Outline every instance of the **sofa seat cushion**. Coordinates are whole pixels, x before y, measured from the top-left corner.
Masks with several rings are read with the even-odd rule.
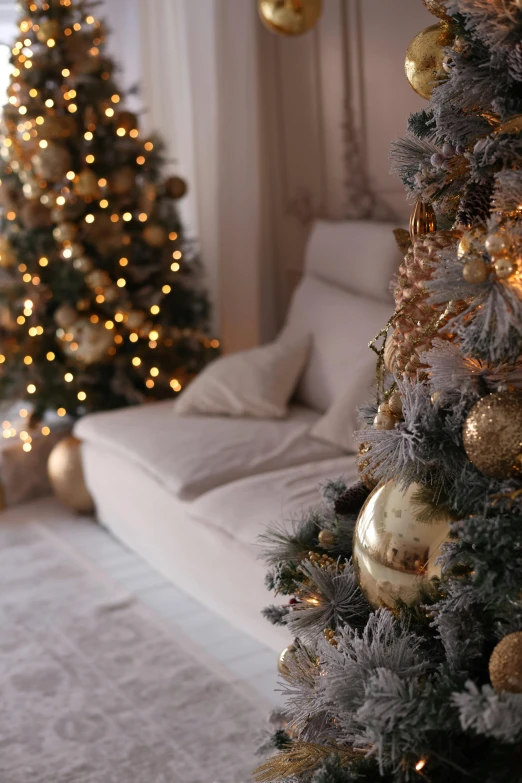
[[[287,522],[304,512],[321,504],[321,486],[329,479],[344,478],[349,485],[357,481],[356,456],[346,456],[296,466],[282,470],[248,477],[215,489],[202,495],[188,507],[188,513],[195,522],[219,529],[236,541],[249,546],[256,545],[258,536],[266,531],[268,525]]]
[[[309,433],[318,418],[317,414],[303,406],[291,406],[288,418],[281,420],[230,419],[230,417],[178,416],[174,413],[174,402],[168,401],[114,411],[91,414],[81,419],[75,426],[75,435],[82,440],[120,454],[152,475],[174,495],[183,500],[190,500],[214,488],[250,475],[281,469],[315,460],[325,460],[342,454],[340,449],[312,438]]]

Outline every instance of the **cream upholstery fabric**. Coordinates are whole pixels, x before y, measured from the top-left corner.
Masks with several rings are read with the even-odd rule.
[[[308,356],[311,339],[307,334],[286,334],[275,342],[253,349],[221,357],[206,368],[183,393],[176,403],[176,414],[183,416],[198,414],[266,419],[281,418],[287,414],[287,404],[303,371]]]
[[[297,288],[292,301],[287,322],[290,327],[313,335],[309,360],[297,390],[298,401],[320,412],[325,412],[340,397],[352,389],[356,399],[362,382],[366,381],[376,361],[375,355],[368,347],[368,343],[387,322],[393,311],[393,305],[383,303],[358,296],[310,276],[304,278]]]
[[[172,494],[183,499],[190,499],[218,486],[248,476],[338,456],[342,453],[339,449],[312,438],[309,433],[319,417],[316,413],[300,406],[291,406],[288,418],[280,420],[232,419],[226,417],[174,416],[172,402],[164,402],[115,411],[93,414],[80,420],[75,427],[75,434],[82,440],[125,457],[128,463],[151,475]]]

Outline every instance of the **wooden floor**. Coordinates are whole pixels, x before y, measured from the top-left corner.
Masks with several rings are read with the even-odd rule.
[[[0,514],[0,524],[3,514],[26,514],[49,531],[57,535],[104,573],[150,607],[166,623],[170,623],[178,628],[208,655],[227,669],[235,680],[248,685],[266,701],[275,706],[283,703],[277,690],[277,656],[274,652],[209,610],[162,577],[138,556],[129,550],[91,518],[75,515],[65,510],[54,498],[46,498]]]

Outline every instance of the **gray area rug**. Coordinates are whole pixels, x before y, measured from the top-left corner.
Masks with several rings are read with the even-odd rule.
[[[225,673],[203,661],[175,632],[163,627],[154,614],[36,525],[4,523],[0,515],[0,782],[5,783],[247,783],[255,763],[254,742],[264,720],[264,708],[255,705],[249,694],[226,679]]]

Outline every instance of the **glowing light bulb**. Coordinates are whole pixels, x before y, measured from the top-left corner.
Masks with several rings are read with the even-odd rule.
[[[47,258],[45,257],[43,257],[39,259],[39,265],[43,267],[46,267],[48,264],[49,263]]]
[[[132,220],[132,214],[128,212],[125,212],[123,216],[123,220],[126,222],[128,222]]]
[[[170,285],[164,285],[162,288],[162,292],[163,294],[167,294],[171,292],[171,290],[172,290]]]
[[[105,110],[105,115],[110,118],[111,118],[114,116],[115,112],[116,111],[112,108],[110,107]]]
[[[133,333],[130,334],[129,339],[132,343],[136,343],[139,339],[139,338],[138,334],[133,332]]]
[[[98,182],[99,187],[103,188],[107,186],[107,181],[105,178],[101,178]]]
[[[48,141],[46,140],[41,140],[39,143],[40,148],[44,149],[48,147]]]
[[[142,361],[139,357],[134,357],[132,360],[132,364],[137,367],[141,365]]]
[[[71,113],[76,113],[77,109],[77,105],[73,103],[68,106],[68,111]]]
[[[119,278],[117,281],[117,286],[121,288],[125,287],[126,285],[126,280],[123,278]]]
[[[48,352],[46,355],[47,360],[49,361],[53,361],[55,358],[55,354],[52,352]]]
[[[94,138],[94,134],[90,131],[88,131],[84,134],[84,138],[89,141],[93,139]]]
[[[64,68],[62,71],[62,76],[66,78],[70,76],[71,74],[70,70],[68,68]]]
[[[62,407],[58,409],[57,408],[57,412],[58,416],[63,417],[66,415],[66,409]]]
[[[146,161],[145,157],[143,156],[139,156],[136,160],[137,164],[140,165],[144,165]]]
[[[86,161],[89,165],[90,164],[94,163],[95,159],[95,156],[92,154],[90,154],[86,156]]]
[[[19,415],[21,418],[25,418],[28,416],[28,412],[27,409],[23,408],[19,410]]]
[[[159,334],[156,330],[152,330],[149,334],[149,340],[154,341],[155,341],[159,338]]]
[[[49,435],[51,431],[49,427],[48,426],[44,426],[41,431],[42,435],[47,436]]]
[[[33,362],[33,360],[31,356],[25,356],[24,359],[24,363],[27,365],[31,365]]]
[[[210,342],[210,346],[215,349],[217,349],[220,345],[220,344],[219,340],[215,339],[212,339]]]
[[[154,149],[154,145],[153,143],[149,141],[150,142],[146,142],[144,146],[145,150],[150,151],[151,151]]]
[[[95,222],[95,216],[92,214],[87,214],[85,217],[85,222],[91,224]]]
[[[87,394],[83,391],[81,391],[77,393],[78,400],[83,401],[87,398]]]
[[[155,384],[153,380],[151,379],[147,379],[145,384],[147,388],[151,389],[154,388]]]
[[[171,388],[176,392],[180,391],[182,387],[178,380],[173,378],[170,382],[170,384]]]
[[[160,376],[159,375],[159,369],[156,367],[154,367],[150,369],[150,375],[154,377]]]
[[[173,272],[175,272],[179,271],[180,267],[179,263],[178,262],[174,262],[170,267]]]
[[[66,177],[68,180],[72,181],[75,179],[76,175],[76,174],[73,170],[67,172]],[[65,201],[64,202],[65,204]]]
[[[139,217],[139,221],[142,222],[146,222],[148,219],[148,215],[145,213],[140,213]]]
[[[54,105],[54,100],[50,98],[48,98],[45,102],[45,106],[49,108],[52,108]]]
[[[159,314],[160,310],[160,307],[157,305],[152,305],[150,309],[151,314],[155,315]]]
[[[116,132],[118,136],[123,137],[126,135],[126,130],[123,128],[118,128]]]
[[[32,445],[28,442],[24,442],[23,446],[22,447],[25,452],[30,452],[32,449]]]
[[[107,208],[109,205],[109,201],[106,199],[102,199],[100,202],[100,207],[103,209]]]
[[[27,392],[30,394],[34,394],[36,391],[36,386],[33,384],[29,384],[27,387]]]
[[[127,266],[129,262],[127,258],[123,257],[124,258],[121,258],[119,262],[120,266],[125,267]]]
[[[110,320],[107,320],[105,324],[105,328],[108,330],[112,330],[114,327],[114,322]]]
[[[418,772],[422,771],[426,765],[426,760],[422,759],[415,765],[415,770]]]

